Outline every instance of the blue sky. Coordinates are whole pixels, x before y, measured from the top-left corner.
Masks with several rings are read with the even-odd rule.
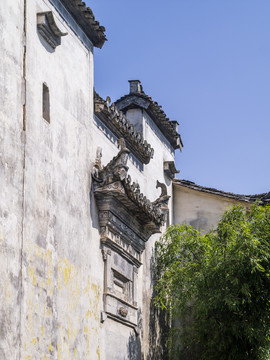
[[[180,124],[179,128],[184,144],[183,152],[176,151],[176,165],[180,172],[179,177],[193,181],[199,184],[237,193],[257,193],[270,191],[270,100],[270,0],[170,0],[166,2],[158,0],[138,0],[134,1],[120,0],[92,0],[87,2],[101,24],[105,26],[108,40],[102,50],[95,49],[95,87],[102,97],[109,95],[113,101],[128,92],[128,79],[140,79],[145,92],[161,105],[171,120],[177,120]]]

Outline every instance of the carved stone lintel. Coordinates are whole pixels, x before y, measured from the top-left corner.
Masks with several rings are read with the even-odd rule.
[[[65,36],[69,33],[63,33],[58,27],[54,19],[53,13],[50,11],[46,11],[48,12],[42,12],[37,14],[37,28],[39,33],[50,46],[54,49],[59,45],[61,44],[61,36]]]

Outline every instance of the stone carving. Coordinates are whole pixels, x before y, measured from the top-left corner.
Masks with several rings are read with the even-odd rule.
[[[118,311],[121,316],[126,317],[128,313],[128,310],[126,308],[122,307],[121,306],[118,310]]]
[[[92,175],[95,181],[99,182],[103,182],[102,181],[100,173],[102,169],[101,161],[102,155],[102,149],[99,147],[98,146],[96,153],[96,158],[95,163],[93,168],[93,172]]]
[[[156,187],[157,188],[161,188],[161,192],[162,190],[160,197],[168,196],[167,195],[167,188],[165,184],[160,182],[157,180]]]
[[[42,12],[37,14],[37,28],[39,33],[52,48],[54,49],[59,45],[61,44],[61,36],[65,36],[69,33],[63,33],[58,27],[54,19],[53,13],[50,11],[46,11],[48,12]]]
[[[165,184],[160,182],[157,180],[156,188],[161,188],[161,194],[158,199],[156,199],[153,203],[154,206],[159,209],[160,213],[165,217],[168,213],[169,211],[168,206],[168,202],[170,197],[171,196],[167,195],[167,188]]]
[[[104,313],[109,317],[134,328],[137,326],[137,285],[138,269],[141,265],[141,255],[145,247],[145,243],[152,234],[160,232],[160,228],[164,223],[169,196],[165,184],[157,182],[157,187],[161,188],[162,192],[160,197],[153,204],[141,193],[139,184],[132,181],[128,171],[127,161],[130,150],[126,146],[125,140],[121,137],[118,141],[119,153],[105,166],[101,165],[101,149],[98,149],[95,164],[93,170],[93,185],[95,197],[99,213],[100,237],[104,262]],[[107,317],[102,315],[102,322]]]

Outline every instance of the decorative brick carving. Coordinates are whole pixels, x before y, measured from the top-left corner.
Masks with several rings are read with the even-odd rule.
[[[101,318],[103,322],[107,316],[123,323],[136,329],[138,324],[137,313],[137,284],[138,270],[141,265],[141,255],[145,248],[145,243],[152,234],[159,232],[165,220],[168,208],[167,206],[169,198],[165,184],[157,182],[157,187],[161,187],[162,192],[159,198],[152,203],[141,193],[139,185],[133,182],[128,174],[127,160],[129,151],[123,139],[119,139],[118,143],[120,148],[119,152],[106,166],[102,167],[100,159],[102,153],[98,150],[98,157],[95,163],[93,174],[94,192],[99,214],[100,234],[104,263],[104,313]]]
[[[180,171],[176,169],[174,161],[165,161],[164,164],[164,172],[169,179],[173,180],[175,176],[175,174],[179,173]]]

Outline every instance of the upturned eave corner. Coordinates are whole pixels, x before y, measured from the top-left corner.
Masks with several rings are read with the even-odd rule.
[[[124,139],[122,137],[119,141],[120,149],[117,155],[104,167],[101,166],[101,151],[98,150],[96,162],[94,166],[93,176],[94,190],[95,197],[100,201],[103,199],[115,198],[126,210],[127,208],[130,215],[135,218],[138,223],[140,228],[138,231],[144,231],[146,239],[153,234],[160,232],[161,227],[166,223],[166,211],[164,211],[164,207],[161,207],[158,199],[153,202],[149,200],[141,193],[139,184],[132,182],[130,175],[128,173],[128,169],[127,162],[130,151],[126,146]]]

